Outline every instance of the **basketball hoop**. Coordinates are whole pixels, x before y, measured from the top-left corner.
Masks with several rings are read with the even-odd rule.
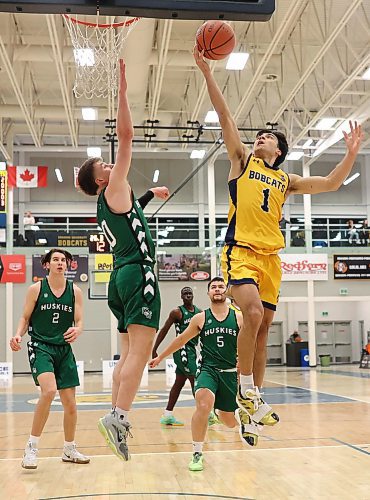
[[[85,98],[116,96],[118,88],[117,68],[121,48],[128,35],[140,18],[127,18],[122,22],[107,24],[95,23],[78,20],[77,18],[64,14],[65,21],[72,41],[74,57],[76,62],[76,72],[75,83],[73,89],[75,97],[78,98],[84,96]]]

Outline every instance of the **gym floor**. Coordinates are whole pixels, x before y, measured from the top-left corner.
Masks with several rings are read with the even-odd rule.
[[[37,401],[37,393],[30,376],[15,377],[11,386],[0,387],[0,488],[2,500],[67,498],[184,499],[219,498],[242,499],[327,499],[370,498],[368,479],[370,447],[369,427],[370,413],[370,372],[353,365],[343,365],[312,369],[269,367],[266,374],[265,398],[279,414],[281,421],[276,427],[264,429],[256,449],[241,443],[237,429],[228,429],[218,424],[209,430],[207,442],[204,449],[205,467],[203,472],[189,472],[187,468],[191,455],[191,433],[190,424],[194,403],[189,386],[185,388],[175,409],[175,416],[186,423],[184,427],[164,428],[158,423],[168,395],[164,373],[149,373],[149,385],[139,391],[131,416],[133,438],[128,442],[133,459],[126,463],[121,462],[111,453],[97,429],[97,421],[110,407],[110,391],[101,374],[85,374],[84,383],[77,395],[79,414],[76,441],[80,450],[91,457],[91,463],[87,465],[65,464],[60,459],[63,441],[61,404],[56,397],[50,416],[40,442],[38,470],[25,471],[20,465],[24,447],[29,434],[34,406]]]

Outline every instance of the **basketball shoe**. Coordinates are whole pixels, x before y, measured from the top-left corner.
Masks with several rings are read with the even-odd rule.
[[[239,433],[241,440],[251,446],[257,446],[258,442],[259,432],[258,426],[254,423],[250,416],[247,412],[240,408],[235,411],[235,416],[239,424]]]
[[[221,423],[217,415],[214,411],[211,411],[208,417],[208,427],[210,427],[214,425],[219,424]]]
[[[196,452],[195,452],[192,457],[192,459],[188,467],[190,471],[202,471],[204,467],[203,466],[203,457],[202,453]]]
[[[108,445],[118,458],[124,461],[130,460],[130,456],[127,444],[127,436],[133,437],[130,431],[131,425],[127,422],[122,422],[119,418],[116,412],[112,412],[100,419],[98,423],[98,429],[105,439]]]
[[[239,407],[250,415],[252,419],[256,424],[263,425],[272,426],[279,422],[279,417],[272,409],[262,398],[257,387],[247,390],[244,396],[241,393],[240,386],[237,394],[236,401]]]
[[[63,462],[69,462],[79,464],[86,464],[90,462],[90,458],[80,453],[76,448],[76,444],[75,444],[68,446],[64,446],[63,450],[62,459]]]
[[[36,469],[37,467],[38,459],[37,457],[38,453],[38,449],[32,447],[32,443],[28,442],[25,449],[24,455],[22,461],[21,466],[26,469]]]
[[[160,420],[160,424],[168,426],[184,426],[184,423],[180,421],[179,421],[172,415],[167,416],[163,415]]]

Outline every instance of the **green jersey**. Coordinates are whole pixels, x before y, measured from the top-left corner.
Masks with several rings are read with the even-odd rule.
[[[155,262],[155,248],[145,216],[139,203],[132,193],[132,208],[127,212],[119,214],[112,212],[109,207],[105,198],[105,188],[99,195],[97,203],[97,220],[105,235],[111,247],[114,258],[114,267],[117,268],[127,264],[144,264],[153,266]]]
[[[180,321],[175,323],[176,337],[185,331],[189,324],[193,316],[202,311],[197,306],[193,305],[195,311],[189,311],[185,306],[181,305],[177,307],[180,309],[182,316]],[[198,343],[198,336],[189,341],[186,345],[195,347]]]
[[[237,337],[239,332],[239,328],[235,311],[230,309],[226,318],[221,322],[216,319],[210,308],[205,311],[205,320],[204,325],[199,335],[200,339],[200,356],[198,361],[199,367],[203,366],[207,366],[223,370],[231,369],[236,367],[237,357]]]
[[[30,319],[28,332],[33,341],[39,341],[45,343],[57,345],[66,345],[63,335],[74,323],[74,309],[75,300],[73,286],[71,281],[66,280],[66,285],[63,293],[58,299],[53,293],[51,289],[47,278],[44,278],[41,282],[40,292]]]

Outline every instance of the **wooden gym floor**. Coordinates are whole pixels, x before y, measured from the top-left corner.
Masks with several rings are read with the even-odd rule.
[[[370,499],[369,469],[370,447],[369,425],[370,419],[370,370],[361,370],[356,366],[344,365],[326,368],[308,369],[272,367],[267,369],[265,396],[280,415],[281,421],[278,425],[263,432],[257,448],[249,448],[241,442],[237,429],[227,429],[220,425],[209,430],[207,443],[204,450],[205,468],[203,472],[189,472],[187,466],[191,456],[191,439],[190,424],[193,402],[189,389],[184,390],[175,412],[176,417],[186,422],[183,428],[163,428],[158,424],[168,393],[164,373],[149,374],[149,386],[141,390],[131,416],[133,438],[129,440],[132,461],[123,463],[113,456],[97,430],[97,421],[109,408],[110,394],[100,375],[85,375],[83,389],[78,393],[79,413],[76,441],[80,450],[92,457],[89,465],[64,464],[60,459],[63,442],[61,405],[56,400],[40,443],[40,457],[38,469],[33,471],[22,470],[20,463],[24,447],[29,434],[33,409],[38,396],[30,377],[14,377],[12,387],[0,387],[0,500],[69,498],[80,499],[181,499],[185,500],[206,499]]]

